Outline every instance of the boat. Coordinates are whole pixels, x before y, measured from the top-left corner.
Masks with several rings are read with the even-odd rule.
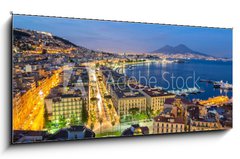
[[[225,83],[221,80],[222,81],[217,81],[212,84],[214,84],[214,88],[218,88],[226,90],[232,90],[232,84],[229,84],[228,81]]]
[[[221,86],[224,82],[222,80],[220,81],[215,81],[213,84],[214,88],[220,88]]]
[[[196,88],[197,87],[193,87],[193,88],[184,89],[180,90],[172,90],[168,92],[171,93],[172,93],[176,95],[184,96],[188,96],[190,94],[194,94],[203,93],[204,91],[204,90]]]
[[[232,90],[232,84],[229,84],[227,81],[226,83],[222,83],[222,86],[221,84],[220,89],[228,90]]]

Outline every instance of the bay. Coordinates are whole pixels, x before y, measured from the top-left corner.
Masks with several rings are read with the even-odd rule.
[[[230,99],[232,96],[232,90],[225,91],[218,89],[213,88],[212,84],[205,82],[200,82],[200,79],[210,80],[217,81],[223,80],[225,82],[232,84],[232,62],[230,61],[224,62],[226,61],[217,61],[195,60],[188,60],[183,63],[170,63],[164,64],[156,62],[150,63],[145,63],[129,66],[125,70],[125,74],[130,77],[135,77],[141,84],[146,85],[153,87],[158,86],[156,87],[161,87],[166,90],[179,90],[183,89],[196,87],[200,89],[206,91],[198,94],[191,94],[186,97],[191,100],[194,99],[208,99],[209,97],[213,97],[221,95],[227,95]]]

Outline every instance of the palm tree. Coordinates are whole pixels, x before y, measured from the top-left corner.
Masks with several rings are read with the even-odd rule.
[[[106,100],[110,100],[112,98],[111,95],[105,95],[104,97]]]
[[[97,97],[93,97],[90,99],[93,106],[96,107],[97,107],[97,104],[99,99]]]
[[[94,128],[94,123],[90,123],[92,124],[90,126],[92,131]]]
[[[116,123],[115,124],[115,120],[112,120],[111,124],[112,126],[112,133],[113,131],[113,127],[114,127]]]
[[[99,118],[100,128],[100,135],[101,133],[101,132],[103,120],[102,118]]]
[[[85,123],[87,123],[88,119],[89,115],[88,117],[88,112],[86,106],[87,108],[86,99],[84,99],[82,109],[82,121],[83,125]]]
[[[108,104],[108,108],[111,109],[112,107],[112,105],[110,104]]]

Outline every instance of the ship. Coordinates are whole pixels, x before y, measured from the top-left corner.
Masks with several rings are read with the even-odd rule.
[[[221,83],[223,84],[219,87],[222,89],[227,90],[232,90],[232,84],[229,84],[227,81],[226,83]]]
[[[213,83],[214,87],[214,88],[218,88],[226,90],[232,90],[232,84],[229,84],[228,81],[225,83],[221,80],[222,81],[216,81]]]
[[[172,90],[168,92],[171,93],[172,93],[176,95],[183,96],[188,96],[190,94],[196,94],[206,92],[204,90],[196,88],[197,87],[193,87],[193,88],[184,89],[180,90]]]
[[[220,81],[215,81],[213,84],[214,88],[220,88],[221,86],[224,82],[222,80]]]

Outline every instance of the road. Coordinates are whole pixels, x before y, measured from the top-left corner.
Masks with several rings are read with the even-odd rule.
[[[87,67],[88,67],[89,77],[89,99],[90,97],[89,104],[89,119],[87,123],[88,126],[93,129],[96,133],[100,133],[110,131],[116,126],[119,125],[119,118],[114,107],[111,99],[106,99],[104,96],[109,94],[104,83],[102,82],[94,63],[89,63]]]

